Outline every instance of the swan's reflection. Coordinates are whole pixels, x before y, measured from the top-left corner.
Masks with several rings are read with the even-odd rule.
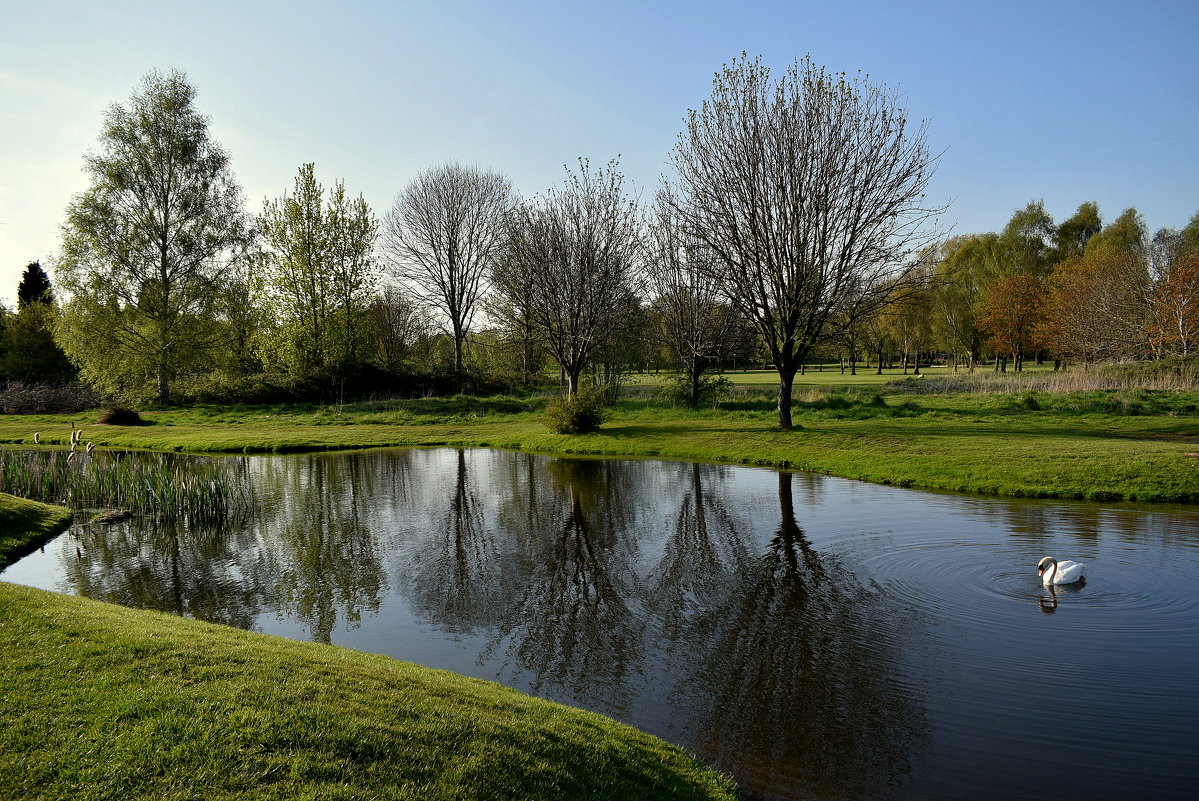
[[[1052,614],[1057,610],[1060,601],[1072,594],[1080,592],[1086,585],[1085,580],[1073,584],[1063,585],[1045,585],[1041,588],[1045,593],[1038,598],[1038,604],[1041,611],[1047,614]]]

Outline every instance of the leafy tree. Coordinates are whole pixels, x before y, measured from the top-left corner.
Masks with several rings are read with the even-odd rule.
[[[778,421],[781,428],[790,428],[793,378],[809,352],[819,343],[837,338],[845,326],[885,304],[903,282],[915,275],[902,269],[933,238],[923,228],[935,211],[928,208],[924,196],[936,159],[927,149],[925,126],[910,127],[897,93],[860,77],[851,80],[815,66],[809,58],[795,63],[776,81],[761,61],[744,56],[716,74],[711,95],[698,111],[691,111],[673,155],[679,186],[677,209],[687,231],[714,253],[724,292],[756,325],[779,375]]]
[[[1015,370],[1022,371],[1024,352],[1033,346],[1035,334],[1044,317],[1042,282],[1033,275],[1018,273],[1002,279],[990,287],[976,311],[979,327],[990,336],[988,343],[998,354],[1010,356]]]
[[[371,330],[367,320],[373,299],[378,270],[372,251],[379,225],[362,195],[352,200],[339,180],[326,201],[324,188],[316,181],[313,163],[300,166],[292,194],[266,202],[258,223],[266,246],[260,283],[263,304],[271,323],[262,337],[261,350],[267,363],[301,378],[343,378],[364,360],[371,347]]]
[[[515,201],[510,181],[503,175],[449,162],[420,173],[396,199],[385,221],[382,248],[394,276],[417,291],[418,295],[445,318],[454,343],[454,372],[463,370],[465,340],[487,288],[487,281],[505,240],[507,216]]]
[[[52,303],[54,299],[49,278],[39,262],[35,261],[28,264],[23,274],[17,290],[18,304],[18,310],[33,302]]]
[[[1103,228],[1097,203],[1087,202],[1081,204],[1075,214],[1057,226],[1053,236],[1054,247],[1053,258],[1056,263],[1072,256],[1082,256],[1089,240]]]
[[[935,261],[930,302],[932,336],[949,352],[955,355],[955,368],[958,356],[965,356],[968,370],[972,372],[981,354],[983,335],[976,322],[976,308],[983,295],[994,236],[967,235],[952,238],[941,244]]]
[[[583,370],[623,327],[617,311],[630,294],[640,245],[637,203],[625,195],[622,177],[615,161],[594,172],[583,158],[577,173],[571,174],[562,189],[552,190],[519,206],[514,213],[507,254],[497,266],[499,288],[524,287],[521,297],[508,298],[514,305],[520,303],[541,344],[559,364],[565,376],[569,395],[577,394]]]
[[[1084,250],[1084,255],[1090,255],[1103,250],[1123,252],[1141,258],[1145,258],[1147,247],[1147,234],[1143,220],[1135,208],[1128,208],[1119,217],[1089,239]]]
[[[1025,208],[1016,211],[996,240],[996,258],[999,278],[1019,273],[1027,274],[1042,278],[1048,275],[1055,260],[1051,242],[1056,232],[1052,218],[1045,210],[1043,201],[1032,201]]]
[[[61,344],[89,381],[110,392],[139,395],[149,388],[159,403],[169,403],[171,377],[204,364],[221,340],[220,331],[211,324],[212,312],[228,270],[241,252],[245,233],[242,195],[230,172],[228,155],[209,135],[207,118],[194,109],[195,90],[182,72],[147,74],[127,105],[113,105],[107,111],[97,153],[84,157],[92,185],[68,206],[58,275],[71,297],[62,314]]]
[[[71,379],[75,374],[75,369],[60,346],[55,342],[54,331],[59,313],[56,304],[35,300],[29,302],[8,318],[2,334],[3,345],[0,349],[0,373],[10,379],[30,383],[55,383]]]
[[[925,288],[914,291],[906,288],[897,292],[891,303],[885,309],[885,323],[889,338],[894,342],[899,351],[904,375],[914,359],[914,373],[919,374],[919,353],[930,345],[933,295],[931,289]],[[923,272],[929,268],[926,264],[912,269]],[[927,282],[922,278],[914,284],[927,287]]]

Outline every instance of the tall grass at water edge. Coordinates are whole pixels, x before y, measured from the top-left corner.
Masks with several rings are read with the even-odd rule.
[[[0,451],[0,491],[38,501],[78,508],[115,508],[164,520],[183,520],[195,522],[217,522],[245,517],[253,507],[250,485],[235,474],[235,465],[199,457],[149,453],[143,454],[98,451],[88,454],[63,451],[20,451],[4,449]]]

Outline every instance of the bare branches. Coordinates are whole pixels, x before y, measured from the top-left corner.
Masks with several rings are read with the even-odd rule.
[[[637,203],[624,194],[622,177],[615,161],[593,172],[586,160],[580,160],[580,171],[571,175],[563,187],[520,205],[513,214],[508,253],[497,269],[497,282],[502,286],[524,288],[522,303],[530,324],[539,332],[543,344],[567,373],[569,393],[577,392],[580,373],[591,358],[620,324],[616,311],[631,289],[640,243]]]
[[[674,206],[689,233],[704,242],[717,257],[723,289],[756,322],[780,374],[779,425],[790,426],[790,380],[811,346],[838,333],[829,323],[833,320],[850,321],[883,305],[903,278],[902,266],[936,237],[924,225],[939,210],[925,206],[924,193],[936,162],[927,150],[925,125],[912,129],[894,92],[860,78],[828,73],[805,57],[775,82],[761,60],[742,57],[715,75],[712,94],[699,111],[691,111],[672,158],[679,175],[680,195]]]
[[[455,344],[455,371],[463,367],[463,344],[480,301],[486,291],[488,277],[505,239],[505,222],[515,199],[510,181],[502,175],[449,162],[420,173],[405,190],[397,196],[385,222],[381,249],[397,279],[415,289],[426,302],[444,315]]]
[[[668,184],[658,192],[647,235],[645,272],[663,342],[675,352],[689,379],[688,403],[694,408],[699,402],[700,375],[724,354],[728,337],[737,322],[737,315],[725,300],[718,274],[715,255],[705,243],[685,230]]]

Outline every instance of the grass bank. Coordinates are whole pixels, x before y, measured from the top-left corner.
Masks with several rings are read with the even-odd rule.
[[[91,801],[103,799],[734,799],[733,785],[664,742],[601,716],[532,698],[494,684],[342,648],[299,642],[0,583],[0,730],[0,798]]]
[[[42,542],[66,528],[72,520],[72,514],[69,510],[32,501],[0,492],[0,568],[36,548]]]
[[[885,484],[995,495],[1143,502],[1199,502],[1199,393],[1143,390],[1043,393],[927,393],[914,386],[881,390],[867,386],[835,392],[815,386],[797,395],[794,431],[778,431],[771,392],[744,393],[714,409],[693,411],[649,399],[625,401],[612,411],[601,432],[584,435],[550,434],[539,418],[544,399],[503,397],[394,400],[331,406],[215,406],[145,412],[149,425],[131,428],[91,425],[99,415],[0,417],[0,442],[31,444],[34,431],[42,431],[42,442],[66,443],[72,420],[86,427],[85,438],[104,446],[202,452],[275,452],[391,446],[487,446],[550,453],[695,459],[796,468]]]

